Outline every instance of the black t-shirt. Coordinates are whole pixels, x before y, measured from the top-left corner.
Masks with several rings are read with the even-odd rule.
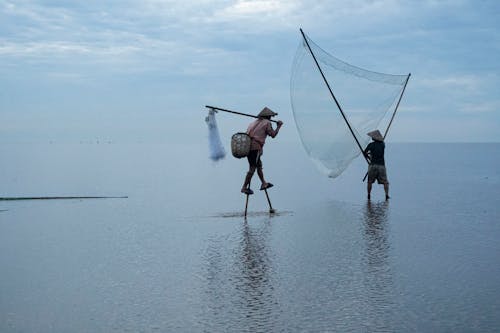
[[[374,141],[369,144],[365,150],[365,153],[370,153],[371,157],[371,164],[384,165],[385,165],[384,154],[385,147],[385,143],[380,141]]]

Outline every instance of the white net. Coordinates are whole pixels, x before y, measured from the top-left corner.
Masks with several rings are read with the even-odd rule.
[[[213,161],[217,161],[224,158],[226,153],[224,148],[221,142],[216,120],[215,117],[215,111],[212,109],[210,109],[207,116],[205,120],[208,126],[209,151],[209,156]]]
[[[313,57],[303,39],[297,50],[293,64],[290,89],[292,107],[294,118],[303,146],[310,157],[322,172],[333,178],[341,174],[361,151],[344,119],[318,69]],[[380,129],[383,134],[388,124],[388,120],[394,111],[398,100],[403,91],[408,75],[393,75],[374,72],[350,65],[327,53],[306,36],[309,45],[316,58],[360,145],[365,148],[370,139],[365,133],[383,126]]]

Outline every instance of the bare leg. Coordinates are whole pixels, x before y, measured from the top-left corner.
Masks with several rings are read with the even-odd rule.
[[[257,173],[263,185],[267,184],[264,178],[263,169],[261,168],[257,168]]]
[[[367,195],[369,201],[371,197],[372,184],[374,183],[368,182],[367,185]]]
[[[386,199],[386,200],[390,198],[389,195],[389,183],[384,183],[384,188]]]
[[[244,183],[241,190],[242,193],[245,193],[246,189],[249,188],[250,182],[252,178],[255,171],[255,167],[251,166],[249,169],[249,170],[246,175]]]

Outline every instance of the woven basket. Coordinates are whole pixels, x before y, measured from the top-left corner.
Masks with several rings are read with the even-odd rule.
[[[237,158],[241,158],[245,157],[249,154],[250,150],[251,143],[251,139],[249,135],[245,133],[240,132],[235,134],[234,134],[231,139],[231,145],[232,155]]]

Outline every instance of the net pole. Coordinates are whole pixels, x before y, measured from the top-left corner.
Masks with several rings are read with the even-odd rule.
[[[368,159],[364,155],[364,151],[351,126],[340,104],[336,98],[329,83],[328,82],[318,62],[315,55],[312,50],[304,33],[302,29],[300,29],[300,31],[305,42],[309,50],[318,69],[329,91],[331,96],[335,102],[339,110],[349,129],[361,152],[365,158],[368,164],[369,163]]]
[[[205,105],[205,107],[211,109],[226,112],[241,115],[256,118],[260,118],[257,116],[253,115],[239,112],[231,110],[221,108],[207,105]],[[273,120],[269,120],[272,122],[276,123],[279,121]]]
[[[406,87],[411,75],[411,73],[409,73],[404,84],[402,91],[400,95],[394,111],[391,118],[387,128],[384,134],[384,140],[386,136],[392,123],[399,106],[405,91]]]

